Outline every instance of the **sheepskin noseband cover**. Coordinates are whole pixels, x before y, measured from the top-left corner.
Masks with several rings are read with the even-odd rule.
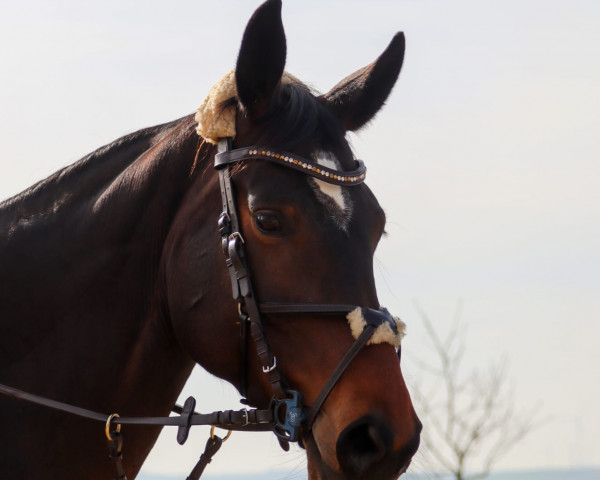
[[[237,88],[235,76],[235,68],[224,75],[211,89],[207,97],[197,111],[194,119],[198,122],[197,129],[197,133],[209,143],[217,145],[220,138],[228,137],[235,138],[236,131],[235,127],[236,113],[236,105],[230,105],[224,108],[225,102],[237,97]],[[284,72],[281,79],[281,84],[288,84],[293,83],[303,85],[302,82],[288,72]]]
[[[387,320],[379,323],[373,335],[367,343],[367,345],[373,344],[388,343],[397,348],[399,347],[402,339],[405,335],[406,324],[397,317],[389,316],[393,321]],[[369,322],[365,317],[363,309],[357,307],[346,316],[354,338],[358,339]],[[385,314],[389,315],[386,309]]]

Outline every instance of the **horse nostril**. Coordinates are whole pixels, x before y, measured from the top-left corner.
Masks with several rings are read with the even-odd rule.
[[[371,417],[368,417],[357,420],[343,430],[338,439],[337,444],[337,453],[338,461],[342,469],[346,472],[355,475],[359,475],[366,472],[372,466],[384,457],[392,449],[392,433],[385,423]]]

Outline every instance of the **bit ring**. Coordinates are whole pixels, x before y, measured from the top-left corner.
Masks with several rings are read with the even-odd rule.
[[[210,434],[210,438],[214,440],[215,436],[214,434],[216,426],[214,424],[211,428]],[[230,436],[231,436],[232,430],[228,430],[226,435],[225,436],[222,440],[223,442],[227,441]]]
[[[113,441],[114,439],[111,434],[110,429],[111,423],[113,419],[121,417],[116,413],[112,413],[108,418],[105,425],[105,433],[106,437],[109,441]],[[122,425],[117,423],[116,428],[116,433],[120,433]]]

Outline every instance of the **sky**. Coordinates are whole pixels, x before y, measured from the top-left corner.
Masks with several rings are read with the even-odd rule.
[[[369,170],[367,181],[387,213],[389,234],[378,248],[375,266],[380,301],[409,325],[403,345],[403,372],[410,389],[420,381],[419,361],[434,361],[415,301],[424,309],[441,335],[449,330],[457,304],[461,301],[466,347],[463,369],[467,372],[504,357],[519,410],[536,409],[544,422],[498,463],[497,468],[559,468],[600,465],[600,408],[600,355],[597,344],[600,333],[600,139],[600,3],[594,0],[418,0],[284,0],[283,16],[288,42],[288,70],[323,92],[345,76],[375,59],[399,29],[406,33],[407,48],[403,72],[385,108],[367,128],[350,138],[357,156],[365,160]],[[6,2],[0,1],[0,142],[0,198],[5,199],[91,151],[127,133],[193,112],[214,82],[234,65],[245,24],[259,2],[241,0],[108,1],[91,3],[70,0]],[[300,452],[283,453],[270,434],[234,434],[210,466],[212,474],[275,469],[302,473],[305,463]],[[144,473],[187,473],[202,450],[208,430],[197,429],[183,448],[175,443],[175,431],[165,431],[144,467]],[[196,395],[200,411],[240,407],[232,387],[196,369],[181,396]],[[416,469],[426,469],[424,462],[416,459]]]

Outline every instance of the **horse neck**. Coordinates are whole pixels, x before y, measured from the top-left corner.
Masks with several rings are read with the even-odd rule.
[[[8,226],[0,236],[0,282],[7,287],[0,290],[0,304],[9,306],[2,324],[3,332],[0,351],[1,382],[91,408],[119,408],[137,412],[164,410],[176,397],[193,364],[178,348],[172,337],[162,304],[159,270],[161,249],[178,206],[191,182],[190,173],[199,146],[190,116],[171,124],[138,133],[101,150],[35,186],[32,190],[5,203],[0,210],[0,223]],[[155,388],[160,384],[148,401],[136,406],[140,398],[132,390]]]

